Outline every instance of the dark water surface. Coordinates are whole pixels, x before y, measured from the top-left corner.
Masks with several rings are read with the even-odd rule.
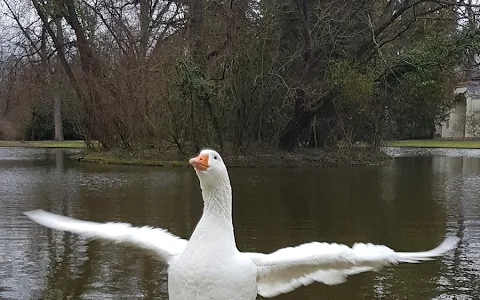
[[[314,240],[340,243],[369,242],[385,244],[397,250],[425,250],[434,247],[449,233],[463,238],[457,250],[438,260],[415,265],[404,265],[350,277],[347,283],[332,287],[316,284],[273,299],[417,299],[480,299],[480,150],[404,150],[392,148],[388,152],[397,157],[393,163],[385,166],[311,169],[229,169],[234,193],[234,218],[238,246],[240,250],[270,252],[280,248]],[[96,221],[121,221],[141,225],[161,226],[182,237],[189,237],[201,214],[202,204],[197,178],[191,168],[160,168],[87,164],[68,159],[72,152],[63,150],[2,148],[0,152],[0,299],[167,299],[166,266],[137,249],[95,241],[90,242],[71,234],[49,230],[33,223],[22,215],[23,211],[39,208],[74,217]]]

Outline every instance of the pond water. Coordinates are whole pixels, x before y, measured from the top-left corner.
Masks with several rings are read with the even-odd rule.
[[[458,249],[437,260],[414,265],[406,264],[350,277],[346,284],[330,287],[318,283],[275,298],[284,300],[311,299],[480,299],[480,150],[405,149],[389,148],[387,152],[397,158],[389,165],[364,167],[293,169],[269,168],[264,169],[234,168],[229,169],[234,193],[234,220],[239,250],[270,252],[282,247],[295,245],[315,240],[340,243],[369,242],[385,244],[397,250],[412,251],[429,249],[435,246],[448,234],[463,238]],[[0,299],[168,299],[165,265],[137,249],[94,241],[90,242],[71,234],[46,229],[28,220],[21,212],[38,208],[77,218],[102,222],[117,221],[163,227],[182,237],[190,236],[202,212],[202,204],[198,180],[191,168],[163,168],[88,164],[69,159],[72,150],[1,148],[0,153]]]

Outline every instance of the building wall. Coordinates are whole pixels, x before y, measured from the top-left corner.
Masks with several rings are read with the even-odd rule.
[[[472,98],[474,97],[469,97],[467,104],[467,113],[466,111],[467,116],[468,116],[474,112],[480,113],[480,98],[478,97]],[[472,133],[472,129],[468,121],[467,122],[466,127],[466,131],[465,136],[469,138],[474,138],[475,136],[473,131]]]
[[[448,120],[441,122],[441,124],[436,126],[436,130],[435,134],[443,138],[461,139],[464,138],[474,138],[473,133],[468,123],[467,116],[476,110],[480,111],[480,95],[469,95],[466,87],[460,87],[455,90],[455,95],[464,94],[466,97],[458,97],[459,99],[455,106],[450,113]]]

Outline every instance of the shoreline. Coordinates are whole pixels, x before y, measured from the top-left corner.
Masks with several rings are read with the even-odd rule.
[[[372,154],[360,146],[347,155],[338,151],[332,152],[319,149],[300,148],[293,152],[273,151],[265,151],[261,153],[252,153],[241,155],[235,155],[227,152],[222,155],[226,164],[230,167],[255,168],[260,167],[283,167],[287,168],[355,166],[368,166],[383,165],[389,163],[393,158],[382,152]],[[50,148],[79,149],[83,151],[70,157],[82,162],[90,163],[122,165],[168,167],[188,167],[188,157],[153,149],[134,152],[120,151],[94,151],[86,149],[86,144],[82,141],[0,141],[0,147],[39,148]],[[414,148],[446,148],[469,149],[480,149],[480,140],[402,140],[385,142],[385,147]]]
[[[291,152],[275,152],[259,154],[241,155],[236,156],[229,154],[222,155],[225,162],[229,167],[238,168],[273,168],[277,167],[292,168],[319,167],[354,166],[364,166],[381,165],[390,162],[392,158],[383,153],[377,153],[373,155],[369,153],[363,153],[357,156],[357,159],[349,160],[343,160],[336,158],[334,153],[318,150],[302,150],[303,151]],[[167,156],[159,158],[150,156],[133,156],[128,154],[115,152],[87,152],[83,156],[75,155],[72,157],[85,163],[111,164],[122,165],[150,166],[165,167],[189,167],[188,161],[189,157]]]
[[[389,162],[392,158],[381,152],[375,153],[371,153],[362,147],[355,148],[347,155],[338,150],[330,152],[320,149],[300,148],[293,152],[288,152],[272,150],[259,153],[252,153],[237,155],[227,151],[223,152],[222,156],[229,167],[257,168],[258,167],[285,167],[289,168],[302,167],[325,167],[348,166],[367,166],[384,164]],[[87,149],[86,144],[82,141],[0,141],[0,148],[38,148],[53,149],[57,148],[70,149],[80,149],[81,153],[72,154],[70,158],[81,162],[103,164],[146,166],[169,167],[189,167],[188,161],[190,157],[177,155],[179,154],[153,149],[131,152],[119,150],[113,151],[98,151]]]
[[[12,148],[16,147],[21,148],[73,148],[71,149],[77,148],[79,149],[86,148],[86,145],[84,141],[77,140],[57,141],[43,140],[45,141],[0,141],[0,148]]]
[[[391,141],[385,142],[385,146],[388,147],[414,148],[445,148],[468,149],[480,149],[480,140],[456,140],[434,139],[429,139],[427,140],[403,140]]]

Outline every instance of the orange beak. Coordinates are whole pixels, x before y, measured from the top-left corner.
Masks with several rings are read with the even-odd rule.
[[[194,158],[190,158],[189,162],[196,170],[201,171],[207,171],[208,167],[209,167],[208,163],[209,155],[207,154],[201,154]]]

